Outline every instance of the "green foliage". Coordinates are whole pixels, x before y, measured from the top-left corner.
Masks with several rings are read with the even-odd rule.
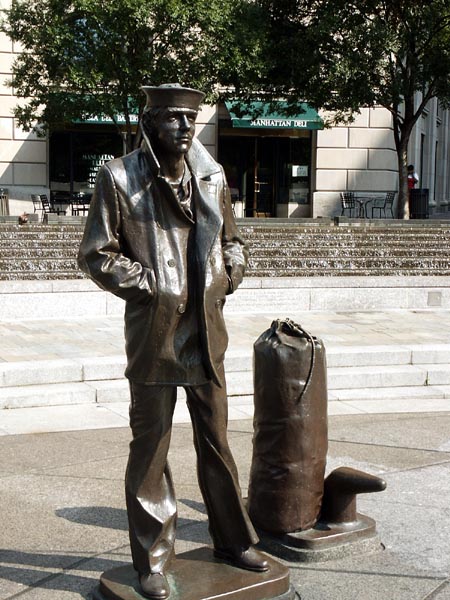
[[[260,4],[270,15],[270,34],[266,55],[271,64],[267,72],[267,84],[274,92],[285,96],[302,97],[318,107],[337,111],[356,110],[362,106],[382,105],[394,111],[412,94],[418,91],[433,97],[439,93],[442,102],[450,102],[450,46],[449,42],[450,8],[448,0],[414,1],[377,1],[347,2],[339,0],[260,0]]]
[[[442,106],[450,106],[450,5],[448,0],[367,0],[348,2],[340,0],[259,0],[258,4],[269,14],[270,25],[265,54],[268,60],[266,80],[263,85],[273,97],[284,96],[294,103],[299,99],[305,100],[316,107],[333,111],[329,123],[344,122],[362,107],[381,105],[391,112],[393,118],[394,134],[399,161],[400,191],[400,214],[404,213],[407,199],[406,168],[408,142],[413,127],[429,100],[437,96]]]
[[[255,75],[254,65],[259,46],[257,36],[244,34],[242,30],[248,11],[253,10],[242,0],[189,0],[117,0],[110,2],[99,0],[13,0],[10,10],[5,11],[1,28],[14,42],[18,42],[25,51],[18,55],[13,67],[12,85],[17,96],[26,99],[14,111],[19,123],[25,130],[35,127],[36,121],[42,134],[73,120],[104,114],[115,120],[117,113],[125,116],[129,138],[131,133],[130,114],[143,109],[144,95],[139,88],[144,84],[151,85],[174,81],[206,91],[209,102],[217,98],[219,84],[230,86]]]
[[[14,64],[11,83],[17,96],[26,99],[14,110],[20,125],[27,130],[37,123],[43,133],[71,121],[103,114],[115,119],[117,114],[123,114],[127,121],[127,140],[131,139],[130,114],[143,109],[144,96],[140,90],[141,85],[175,81],[205,90],[209,102],[229,96],[243,101],[285,98],[294,113],[298,113],[298,102],[306,101],[314,107],[333,111],[329,123],[346,121],[363,106],[382,105],[392,113],[399,163],[402,203],[406,192],[406,149],[412,128],[430,99],[438,95],[442,106],[450,106],[450,8],[448,0],[367,0],[348,2],[340,0],[146,0],[13,0],[0,28],[23,47]],[[423,102],[415,106],[418,91]]]

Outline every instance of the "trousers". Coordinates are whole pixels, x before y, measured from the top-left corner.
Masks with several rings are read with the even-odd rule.
[[[134,568],[141,575],[150,573],[163,572],[172,556],[175,539],[177,510],[173,482],[167,458],[170,442],[173,414],[176,402],[177,387],[172,385],[154,386],[130,382],[131,401],[130,406],[130,423],[132,437],[125,479],[125,489],[131,550]],[[205,504],[209,521],[209,530],[215,548],[238,546],[245,548],[259,541],[244,506],[239,485],[237,469],[227,441],[228,407],[223,365],[218,374],[223,382],[222,388],[212,382],[198,386],[184,386],[193,429],[194,444],[197,456],[197,472],[199,485]]]

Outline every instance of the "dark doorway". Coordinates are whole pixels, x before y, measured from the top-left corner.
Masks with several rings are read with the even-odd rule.
[[[236,135],[227,132],[219,137],[218,160],[224,167],[232,196],[243,203],[245,217],[275,217],[277,213],[277,205],[294,201],[296,196],[300,195],[300,190],[304,191],[302,198],[303,203],[309,202],[309,186],[311,151],[311,136],[289,137],[285,135],[275,136]]]

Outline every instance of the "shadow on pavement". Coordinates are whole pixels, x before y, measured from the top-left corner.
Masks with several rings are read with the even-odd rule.
[[[91,506],[89,507],[68,507],[56,510],[55,514],[60,517],[74,523],[93,526],[126,531],[128,530],[127,514],[125,509],[112,508],[101,506]],[[187,541],[194,541],[196,538],[189,536],[187,526],[194,525],[198,525],[203,522],[195,519],[179,517],[177,523],[178,529],[183,528],[183,533],[177,535],[177,538]],[[203,514],[207,514],[203,503],[184,499],[183,499],[177,501]]]

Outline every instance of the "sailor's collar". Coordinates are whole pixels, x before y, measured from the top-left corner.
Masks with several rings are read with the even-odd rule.
[[[211,156],[201,142],[194,138],[192,145],[186,156],[186,161],[191,172],[196,177],[202,179],[221,171],[221,167]],[[161,176],[160,165],[152,147],[150,140],[143,130],[143,141],[141,147],[149,162],[150,168],[152,172],[156,177]]]

